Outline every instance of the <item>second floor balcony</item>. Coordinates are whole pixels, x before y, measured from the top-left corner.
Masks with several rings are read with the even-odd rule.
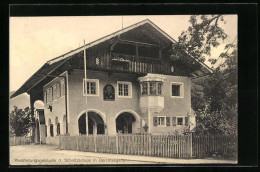
[[[123,71],[133,73],[141,73],[145,74],[150,73],[161,74],[170,75],[183,76],[187,76],[187,69],[177,65],[167,63],[157,58],[155,58],[140,56],[130,55],[118,53],[111,53],[111,69],[117,71]]]

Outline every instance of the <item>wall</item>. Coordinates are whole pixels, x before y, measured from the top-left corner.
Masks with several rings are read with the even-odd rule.
[[[142,118],[147,118],[148,112],[144,113],[140,112],[139,99],[139,88],[138,75],[134,74],[113,73],[109,75],[104,71],[87,71],[87,79],[99,79],[99,96],[88,96],[87,100],[88,102],[86,107],[86,98],[83,94],[83,86],[84,70],[74,69],[68,76],[68,131],[70,135],[78,135],[78,119],[87,109],[90,111],[94,111],[102,115],[107,127],[106,133],[110,135],[116,134],[116,125],[115,120],[117,116],[124,111],[133,112],[141,119],[133,124],[134,132],[138,132],[141,127]],[[190,81],[188,77],[170,76],[167,75],[164,81],[162,95],[164,98],[164,108],[159,113],[151,112],[150,115],[150,133],[160,133],[171,132],[177,129],[184,128],[179,126],[172,126],[172,117],[183,116],[183,117],[187,116],[190,111],[191,104],[190,85]],[[49,136],[50,133],[49,128],[48,119],[51,119],[52,124],[55,124],[55,118],[57,115],[61,128],[61,134],[65,134],[65,122],[64,118],[65,112],[65,97],[63,96],[49,103],[45,104],[45,116],[47,127],[47,135]],[[117,95],[117,81],[125,81],[132,82],[132,98],[119,98]],[[184,94],[183,98],[171,98],[171,82],[179,82],[183,83],[184,89]],[[103,89],[106,84],[111,84],[115,90],[115,101],[103,101]],[[170,126],[153,126],[153,116],[162,116],[171,117],[170,122]],[[60,77],[47,84],[44,88],[46,88],[51,85],[60,80]],[[52,112],[47,108],[49,104],[53,106]],[[54,125],[54,136],[56,136],[56,125]]]
[[[52,137],[46,137],[46,144],[55,145],[59,146],[59,136],[56,136]]]
[[[50,126],[49,119],[51,120],[51,124],[53,124],[53,131],[55,137],[57,134],[57,125],[55,125],[55,118],[57,117],[60,124],[60,134],[65,134],[65,128],[63,127],[65,122],[67,122],[63,120],[66,112],[65,109],[65,95],[64,95],[60,97],[47,103],[44,103],[44,109],[45,123],[47,126],[47,137],[51,136],[50,135]],[[58,78],[55,78],[44,86],[43,89],[43,93],[41,94],[44,94],[44,91],[52,86],[58,82],[59,82],[62,80],[64,80],[64,78],[60,77],[56,77]],[[49,105],[52,106],[52,110],[51,112],[48,108]],[[67,71],[62,74],[62,76],[66,76]],[[48,141],[46,138],[46,142]]]
[[[107,72],[97,71],[87,71],[87,79],[99,79],[99,96],[88,96],[87,101],[88,103],[86,107],[86,98],[83,94],[83,86],[84,70],[73,70],[70,74],[68,79],[69,85],[69,130],[70,135],[78,135],[78,121],[79,115],[87,109],[96,109],[102,112],[106,116],[107,128],[107,133],[111,135],[116,133],[116,125],[115,121],[116,117],[121,111],[130,110],[136,112],[139,116],[143,116],[139,109],[138,94],[139,96],[138,89],[139,83],[138,83],[136,74],[126,74],[114,73],[109,76]],[[117,81],[127,81],[132,82],[132,98],[119,98],[116,91],[117,89]],[[103,101],[103,89],[106,84],[111,84],[115,90],[115,101]],[[140,128],[140,122],[136,122],[139,124],[134,124],[136,128]],[[136,130],[132,132],[137,132]]]
[[[164,80],[162,96],[164,96],[164,107],[159,113],[153,112],[150,113],[151,117],[150,118],[150,126],[151,124],[150,131],[152,133],[162,133],[171,132],[177,129],[180,129],[184,127],[177,126],[173,126],[172,123],[172,117],[183,116],[187,116],[190,111],[191,103],[190,80],[188,77],[170,76],[166,76],[165,80]],[[184,84],[184,94],[183,98],[172,98],[171,95],[171,82],[180,82]],[[170,126],[154,126],[153,123],[153,117],[155,117],[156,116],[163,116],[170,117]]]

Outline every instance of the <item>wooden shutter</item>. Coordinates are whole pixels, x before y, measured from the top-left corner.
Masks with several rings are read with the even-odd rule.
[[[185,117],[185,126],[188,126],[188,117]]]
[[[176,126],[176,117],[173,117],[172,120],[172,125],[175,126]]]
[[[157,126],[158,124],[158,122],[157,117],[154,117],[153,120],[154,126]]]
[[[166,126],[170,126],[170,117],[166,117]]]

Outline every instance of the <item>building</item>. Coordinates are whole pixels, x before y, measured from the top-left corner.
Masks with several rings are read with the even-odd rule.
[[[51,60],[47,62],[16,91],[12,96],[13,97],[26,92],[30,95],[30,100],[32,111],[36,116],[36,122],[35,141],[45,143],[58,143],[58,135],[103,134],[114,135],[119,132],[122,133],[137,133],[141,132],[156,133],[166,133],[173,132],[177,129],[188,128],[195,125],[195,116],[191,108],[191,79],[207,75],[213,72],[204,64],[189,56],[187,52],[182,51],[183,57],[175,58],[178,54],[172,51],[172,47],[176,45],[176,41],[149,20],[145,20],[99,39]],[[44,107],[34,110],[34,102],[38,100],[44,101]],[[84,51],[86,55],[86,71],[84,67]],[[85,71],[87,80],[85,81]]]

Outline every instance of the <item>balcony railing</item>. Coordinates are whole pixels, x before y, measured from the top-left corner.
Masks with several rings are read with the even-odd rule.
[[[130,55],[115,53],[111,53],[110,61],[108,57],[101,60],[101,58],[98,64],[95,58],[95,61],[91,60],[88,61],[87,65],[87,69],[92,70],[102,70],[123,72],[136,73],[144,74],[151,73],[168,75],[179,76],[187,76],[188,72],[187,73],[187,69],[175,64],[174,68],[172,64],[164,62],[159,59],[148,57],[139,56],[138,58],[134,55]],[[83,58],[78,58],[78,60],[70,61],[70,65],[75,67],[82,68],[84,63]]]
[[[148,57],[139,56],[138,59],[136,56],[132,55],[128,55],[116,53],[112,53],[111,62],[112,62],[111,69],[113,70],[117,70],[129,72],[138,73],[147,73],[164,74],[169,75],[186,76],[187,72],[184,70],[180,68],[172,70],[172,66],[169,64],[161,63],[163,62],[159,59]]]

